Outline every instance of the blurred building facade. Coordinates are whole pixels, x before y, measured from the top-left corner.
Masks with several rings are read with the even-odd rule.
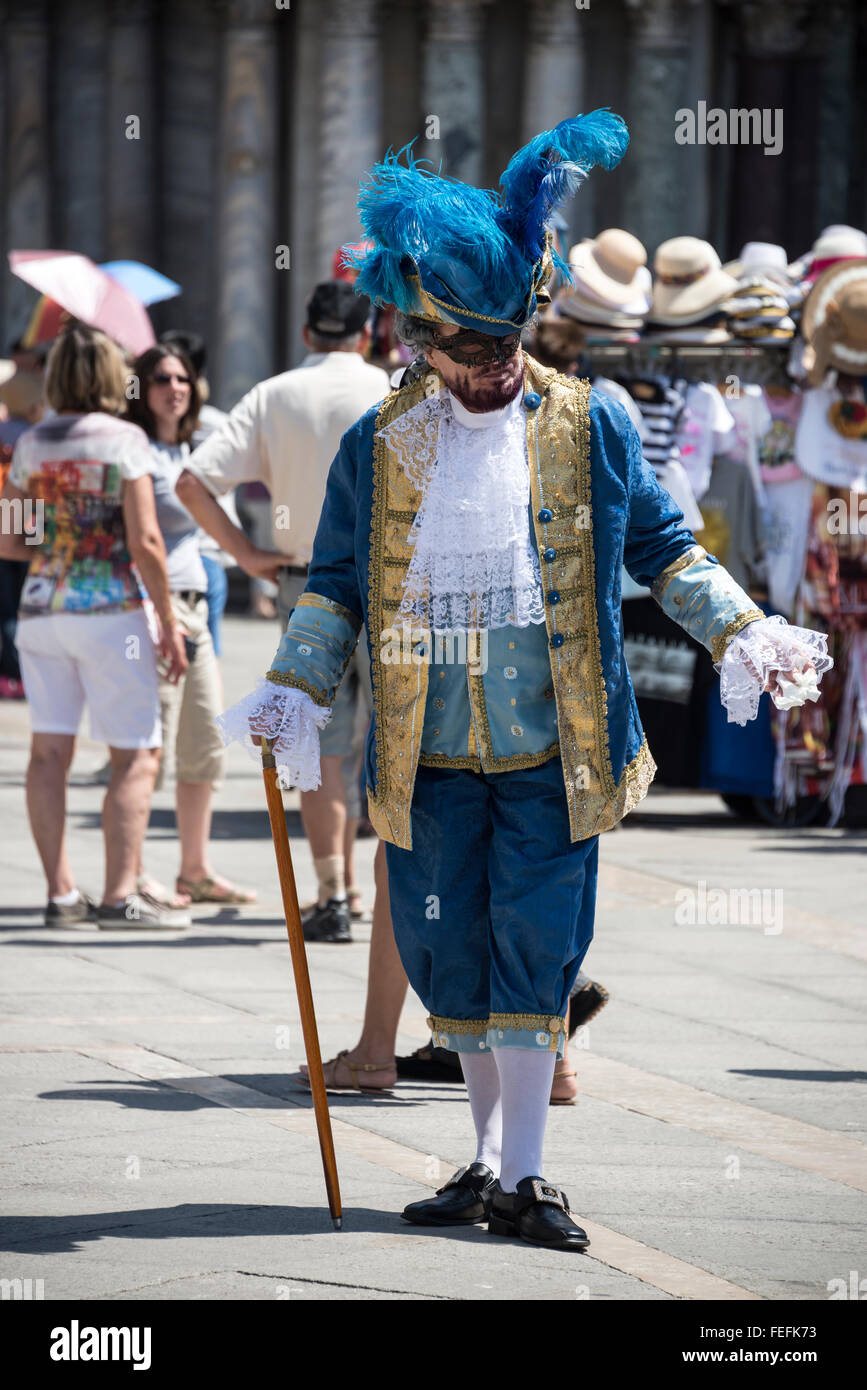
[[[618,224],[636,233],[650,249],[677,233],[707,237],[727,259],[748,239],[781,241],[794,259],[829,222],[867,223],[867,83],[867,7],[855,0],[518,0],[175,0],[0,0],[0,356],[25,325],[34,294],[4,271],[8,249],[49,247],[82,251],[96,260],[136,258],[181,282],[184,296],[153,311],[156,328],[191,327],[208,339],[214,400],[227,408],[255,381],[300,360],[303,305],[312,283],[330,274],[335,249],[358,236],[355,202],[359,175],[386,150],[419,137],[416,150],[453,175],[493,186],[513,150],[525,139],[569,114],[606,104],[626,116],[633,140],[621,168],[590,180],[569,209],[574,238]],[[702,103],[708,107],[783,110],[783,151],[767,156],[761,146],[678,144],[676,112]]]

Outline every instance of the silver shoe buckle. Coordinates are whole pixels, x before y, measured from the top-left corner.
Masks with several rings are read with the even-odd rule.
[[[566,1194],[555,1187],[539,1179],[533,1178],[531,1183],[535,1200],[541,1202],[557,1205],[568,1214],[570,1210]]]

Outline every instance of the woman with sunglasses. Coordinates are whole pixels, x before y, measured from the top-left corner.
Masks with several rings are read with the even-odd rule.
[[[182,347],[158,345],[138,357],[133,368],[139,391],[128,407],[128,418],[141,426],[149,437],[155,467],[153,480],[158,522],[165,542],[173,611],[186,640],[189,667],[184,677],[174,686],[161,677],[160,692],[164,755],[157,786],[161,786],[166,759],[174,759],[176,770],[176,813],[182,860],[174,895],[154,880],[141,876],[139,890],[173,907],[193,902],[244,904],[255,902],[256,892],[240,888],[213,871],[208,856],[213,796],[223,777],[225,753],[213,719],[222,710],[222,687],[214,647],[208,628],[207,577],[199,549],[197,523],[177,496],[174,488],[190,452],[190,440],[196,428],[201,402],[194,367]]]

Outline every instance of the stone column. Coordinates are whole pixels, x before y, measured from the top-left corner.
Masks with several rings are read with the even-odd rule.
[[[182,297],[154,306],[152,317],[158,333],[169,327],[190,329],[204,335],[209,349],[212,386],[214,360],[218,352],[216,329],[217,307],[216,244],[219,226],[216,186],[216,158],[222,78],[220,67],[221,8],[215,4],[203,6],[200,0],[173,0],[169,6],[154,6],[162,21],[155,30],[159,128],[159,145],[156,162],[158,186],[152,190],[158,220],[156,268],[182,285]]]
[[[423,105],[424,137],[416,146],[417,155],[431,160],[436,168],[442,160],[442,172],[473,184],[482,183],[484,132],[483,6],[488,0],[428,0],[428,26],[423,49],[422,97]]]
[[[842,222],[865,227],[865,210],[851,205],[853,172],[859,167],[865,122],[864,104],[867,93],[858,81],[858,18],[853,0],[827,0],[812,16],[807,42],[821,54],[821,92],[819,110],[818,186],[816,192],[816,231],[827,225]]]
[[[303,0],[293,13],[293,97],[291,113],[292,176],[287,221],[291,229],[291,271],[288,334],[290,364],[296,364],[306,351],[301,338],[306,302],[315,283],[331,277],[334,255],[342,245],[362,238],[357,209],[359,183],[367,170],[385,153],[382,137],[382,41],[377,0]]]
[[[54,125],[56,140],[55,168],[59,247],[80,252],[98,262],[105,258],[104,218],[106,181],[106,9],[87,0],[68,0],[52,10],[51,25],[56,45],[53,55],[50,96],[57,98]]]
[[[315,262],[317,279],[330,277],[333,255],[344,242],[359,239],[361,231],[357,213],[358,186],[364,172],[386,152],[381,147],[381,61],[376,0],[330,0],[330,4],[318,7],[321,60],[318,133],[317,224],[318,242]]]
[[[153,0],[117,0],[113,6],[108,41],[107,84],[107,171],[105,193],[105,250],[107,259],[134,259],[153,265],[158,257],[156,241],[157,208],[156,163],[159,137],[156,123],[154,41],[155,10]]]
[[[51,198],[49,176],[49,116],[45,94],[49,91],[49,31],[44,4],[37,0],[20,0],[7,6],[6,33],[6,186],[2,212],[6,223],[5,250],[34,250],[51,246]],[[24,332],[36,296],[32,289],[10,274],[4,262],[3,277],[6,281],[6,322],[0,348],[5,355],[9,340]]]
[[[296,6],[284,16],[278,16],[278,24],[290,25],[291,69],[281,77],[292,96],[286,107],[287,129],[285,139],[291,151],[291,178],[287,180],[278,232],[278,242],[290,245],[291,269],[282,273],[289,276],[288,321],[284,326],[282,347],[285,354],[284,367],[296,366],[306,352],[301,336],[305,305],[312,286],[321,275],[322,257],[318,227],[318,206],[320,181],[318,132],[320,120],[321,86],[321,32],[317,15],[321,13],[321,0],[296,0]]]
[[[702,151],[675,143],[676,112],[708,93],[690,91],[690,56],[694,7],[699,0],[627,0],[630,23],[627,63],[628,79],[628,108],[625,114],[630,128],[631,142],[624,173],[628,179],[624,196],[623,225],[645,243],[651,258],[658,243],[678,233],[701,233],[705,228],[694,225],[699,203],[691,186]]]
[[[530,0],[525,61],[521,140],[527,142],[542,130],[551,128],[561,120],[582,113],[586,108],[584,79],[586,12],[577,9],[573,0]],[[594,184],[591,179],[561,210],[570,227],[570,245],[581,236],[591,236],[596,230],[594,214]]]
[[[46,97],[49,90],[47,12],[43,0],[10,0],[7,6],[5,30],[6,159],[4,194],[0,211],[4,225],[2,278],[5,290],[5,310],[0,355],[5,355],[10,340],[25,330],[35,297],[34,291],[8,272],[4,253],[11,249],[39,249],[51,246],[48,113]]]
[[[745,145],[735,149],[732,160],[730,244],[737,252],[746,240],[782,241],[793,256],[801,254],[813,241],[816,203],[819,108],[819,65],[815,59],[804,59],[805,23],[810,7],[809,0],[791,0],[783,7],[774,0],[748,0],[737,7],[743,45],[739,56],[735,107],[783,112],[783,145],[781,154],[766,156],[761,145]]]
[[[276,58],[272,31],[273,11],[256,0],[230,0],[222,46],[222,73],[218,152],[219,188],[216,215],[219,232],[216,281],[217,309],[217,352],[213,386],[217,403],[227,409],[256,382],[272,374],[277,276],[274,235],[276,91]]]

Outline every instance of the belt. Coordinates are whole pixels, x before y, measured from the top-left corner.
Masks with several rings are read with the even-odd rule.
[[[297,577],[305,577],[308,575],[309,565],[286,565],[282,567],[282,572],[288,576]]]
[[[186,591],[176,591],[177,597],[190,605],[190,606],[195,607],[199,601],[207,597],[206,592],[192,590]]]

